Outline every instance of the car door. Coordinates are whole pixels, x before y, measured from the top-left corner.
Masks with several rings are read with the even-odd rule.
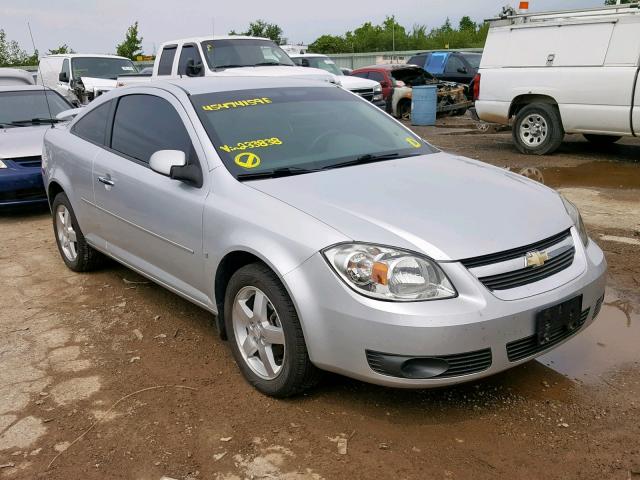
[[[155,95],[131,93],[118,98],[110,131],[110,146],[95,158],[93,170],[96,206],[101,224],[100,234],[105,238],[108,252],[118,259],[203,305],[209,304],[205,292],[209,282],[204,280],[202,235],[203,209],[208,192],[208,177],[203,169],[206,165],[204,153],[184,108],[171,94],[160,91]],[[159,150],[180,150],[185,152],[188,161],[202,169],[204,185],[200,187],[167,177],[153,171],[149,166],[150,155]]]
[[[184,44],[181,49],[178,65],[177,74],[180,76],[204,76],[204,68],[202,64],[202,59],[196,45],[194,44]],[[198,74],[194,74],[186,69],[188,65],[192,65],[198,68]]]
[[[444,73],[441,78],[445,80],[460,83],[468,84],[470,80],[469,77],[469,72],[466,64],[457,54],[450,54],[444,69]]]

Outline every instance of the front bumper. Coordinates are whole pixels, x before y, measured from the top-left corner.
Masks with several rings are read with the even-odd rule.
[[[297,307],[311,360],[320,368],[372,383],[394,387],[419,388],[450,385],[489,376],[517,365],[557,347],[569,337],[559,339],[552,347],[542,350],[523,350],[522,344],[534,334],[535,315],[540,310],[582,294],[582,311],[588,311],[577,333],[587,327],[594,319],[605,290],[606,261],[600,248],[592,241],[581,253],[586,265],[584,271],[570,282],[546,292],[517,300],[500,300],[488,290],[460,263],[445,263],[441,265],[458,290],[460,296],[449,300],[403,303],[379,301],[365,297],[351,290],[332,271],[319,252],[283,278]],[[484,361],[483,368],[473,373],[426,379],[416,379],[379,373],[380,354],[410,357],[448,358],[450,362],[460,362],[457,356],[471,354],[474,362]],[[514,347],[521,354],[513,356]]]
[[[40,168],[27,168],[16,166],[11,161],[5,161],[9,167],[0,169],[0,207],[7,207],[31,205],[46,203],[47,200]]]

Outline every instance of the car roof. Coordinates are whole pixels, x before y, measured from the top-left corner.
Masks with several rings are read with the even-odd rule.
[[[190,37],[172,40],[163,42],[162,45],[163,46],[175,44],[192,43],[200,43],[204,41],[219,40],[256,40],[273,41],[269,38],[246,36],[238,35],[234,35],[218,36],[214,35],[212,36],[204,36]]]
[[[114,58],[121,59],[130,60],[129,58],[115,55],[101,54],[80,54],[76,53],[74,54],[56,54],[46,55],[41,58],[45,58],[85,58],[89,57],[98,58]]]
[[[228,91],[249,90],[271,88],[281,88],[285,89],[290,88],[318,87],[323,88],[338,87],[334,84],[313,79],[305,79],[286,77],[244,76],[220,76],[217,77],[180,78],[163,80],[155,80],[146,84],[132,84],[129,86],[118,88],[117,91],[125,91],[129,88],[138,88],[153,87],[169,89],[177,87],[191,95],[195,95],[211,93],[216,93]]]
[[[414,68],[423,69],[415,65],[409,64],[376,64],[378,65],[373,65],[356,69],[353,71],[366,70],[384,70],[388,71],[401,69]]]
[[[54,91],[48,87],[44,87],[41,85],[8,85],[6,86],[0,86],[0,92],[23,91],[42,91],[46,88],[47,91]]]

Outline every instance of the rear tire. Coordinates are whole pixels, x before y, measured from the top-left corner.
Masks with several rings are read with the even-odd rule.
[[[620,140],[623,136],[598,135],[600,134],[583,134],[584,138],[590,142],[599,145],[607,145],[615,143]]]
[[[560,147],[564,137],[564,131],[559,111],[556,106],[548,104],[538,103],[534,103],[524,107],[517,113],[512,132],[514,142],[518,150],[523,154],[536,155],[544,155],[551,154]]]
[[[52,204],[53,220],[53,228],[57,246],[61,256],[68,268],[76,272],[86,272],[94,270],[98,268],[103,264],[105,259],[104,255],[91,247],[87,242],[78,224],[74,211],[66,194],[61,192],[54,199]]]
[[[233,274],[229,282],[225,293],[224,314],[227,334],[235,360],[246,380],[258,390],[266,395],[282,398],[302,393],[317,384],[322,372],[311,363],[298,316],[294,305],[286,290],[276,275],[265,264],[253,263],[243,267]],[[261,310],[255,305],[265,305]]]

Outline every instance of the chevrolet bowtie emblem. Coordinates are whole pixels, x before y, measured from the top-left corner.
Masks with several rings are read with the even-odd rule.
[[[525,258],[525,267],[539,267],[544,265],[544,263],[550,259],[549,254],[545,251],[540,252],[538,251],[527,252]]]

